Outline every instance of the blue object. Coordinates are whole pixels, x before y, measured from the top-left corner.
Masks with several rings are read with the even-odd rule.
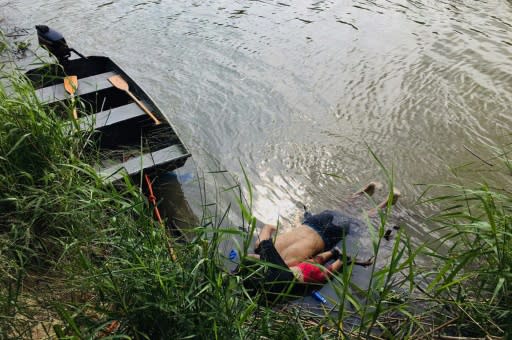
[[[229,254],[229,259],[232,261],[236,259],[238,255],[237,251],[234,249],[232,249]]]
[[[194,178],[194,174],[195,173],[189,172],[182,173],[182,171],[178,172],[179,171],[170,171],[164,174],[170,178],[174,178],[181,184],[185,184],[193,180]]]
[[[313,298],[315,298],[315,299],[323,304],[327,304],[327,301],[323,295],[322,295],[317,291],[313,291],[312,294]]]

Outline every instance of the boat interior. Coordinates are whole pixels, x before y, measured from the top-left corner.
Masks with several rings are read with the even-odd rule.
[[[95,166],[106,180],[117,181],[125,175],[132,177],[145,173],[153,173],[163,171],[171,171],[183,165],[190,154],[167,119],[154,102],[129,76],[110,59],[106,57],[95,56],[68,60],[61,65],[50,64],[30,70],[26,74],[35,87],[38,100],[53,108],[55,112],[65,120],[73,120],[69,107],[76,107],[78,127],[83,130],[91,129],[98,153]],[[109,79],[114,76],[121,76],[127,84],[130,92],[161,122],[157,124],[127,92],[114,86]],[[64,77],[72,75],[76,76],[78,85],[73,96],[65,88],[63,84]]]

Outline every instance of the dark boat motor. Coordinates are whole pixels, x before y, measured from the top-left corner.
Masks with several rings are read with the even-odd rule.
[[[39,44],[46,49],[58,59],[59,63],[63,63],[67,62],[71,54],[71,50],[68,46],[63,36],[58,32],[44,25],[37,25],[36,27],[38,38]]]

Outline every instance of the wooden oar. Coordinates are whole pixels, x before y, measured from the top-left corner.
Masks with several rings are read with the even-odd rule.
[[[78,87],[78,83],[77,76],[71,75],[73,76],[66,76],[64,79],[64,87],[66,91],[70,94],[72,102],[73,108],[73,116],[75,120],[78,119],[78,116],[74,100],[74,95]]]
[[[153,113],[147,109],[147,108],[141,101],[137,99],[129,89],[129,86],[127,82],[119,75],[115,75],[108,78],[109,82],[115,87],[120,90],[125,91],[137,104],[142,110],[152,118],[156,125],[161,124],[161,123]]]

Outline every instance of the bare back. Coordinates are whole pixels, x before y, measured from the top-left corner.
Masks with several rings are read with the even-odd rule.
[[[324,242],[318,233],[310,227],[303,225],[301,225],[293,229],[277,236],[274,244],[276,249],[288,266],[293,266],[304,260],[313,256],[323,251],[325,246]]]

